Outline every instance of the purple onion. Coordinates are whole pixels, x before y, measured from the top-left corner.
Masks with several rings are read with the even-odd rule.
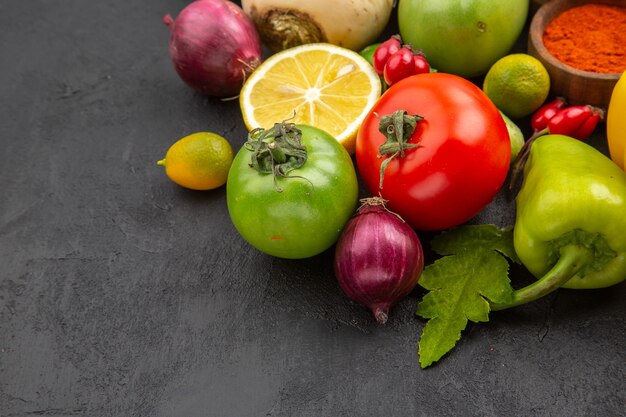
[[[218,97],[232,97],[238,94],[246,78],[262,61],[262,48],[260,38],[252,21],[238,5],[226,0],[196,0],[184,8],[175,20],[168,14],[162,19],[171,31],[169,46],[169,53],[177,73],[183,81],[196,91],[206,95]]]
[[[405,297],[415,288],[424,266],[423,250],[416,232],[396,214],[386,209],[382,198],[374,197],[361,200],[363,204],[345,226],[336,246],[334,267],[340,286],[349,298],[371,309],[377,322],[383,324],[387,321],[390,308],[401,299]]]

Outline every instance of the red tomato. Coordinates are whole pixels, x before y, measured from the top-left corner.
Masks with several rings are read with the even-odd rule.
[[[430,73],[406,78],[391,86],[377,102],[363,123],[358,133],[356,145],[356,159],[360,175],[372,195],[380,195],[388,201],[387,207],[401,216],[413,227],[420,230],[443,230],[468,221],[482,210],[494,197],[503,184],[508,172],[510,160],[510,142],[506,125],[497,108],[479,88],[465,79],[458,76],[444,73]],[[404,151],[404,158],[399,155],[391,160],[384,171],[382,190],[379,186],[381,164],[389,155],[379,156],[379,147],[386,141],[385,137],[379,130],[379,117],[391,114],[398,110],[422,116],[408,142],[420,145]]]

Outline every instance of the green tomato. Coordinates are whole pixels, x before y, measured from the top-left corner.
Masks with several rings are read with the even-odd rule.
[[[307,160],[301,167],[291,170],[283,177],[260,172],[251,167],[252,153],[247,146],[242,147],[234,158],[227,180],[227,205],[232,222],[243,238],[253,246],[264,253],[281,258],[299,259],[317,255],[332,246],[338,238],[345,224],[355,212],[358,195],[358,185],[356,173],[351,157],[345,149],[334,137],[319,129],[310,126],[296,125],[302,133],[301,142],[307,149]]]
[[[400,0],[398,6],[398,21],[400,34],[404,42],[424,51],[429,63],[441,72],[448,72],[468,78],[485,74],[494,62],[509,52],[522,32],[528,14],[529,0]]]

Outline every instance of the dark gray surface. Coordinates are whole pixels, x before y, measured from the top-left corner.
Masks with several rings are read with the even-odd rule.
[[[367,311],[346,299],[333,277],[331,251],[303,262],[275,259],[253,250],[237,235],[227,215],[224,188],[209,192],[190,192],[171,183],[155,163],[175,140],[194,131],[211,130],[228,138],[237,150],[246,135],[236,101],[222,102],[194,94],[177,78],[167,55],[168,31],[160,20],[166,12],[176,15],[187,2],[171,0],[88,1],[6,0],[0,3],[0,110],[0,177],[2,185],[0,212],[0,413],[1,417],[35,416],[177,416],[622,416],[625,402],[626,286],[585,292],[563,291],[530,305],[492,315],[491,323],[469,326],[458,346],[442,362],[425,371],[418,368],[417,343],[424,322],[413,315],[420,291],[397,305],[387,326],[377,327]],[[512,206],[502,194],[476,221],[511,222]],[[602,132],[593,139],[604,147]]]

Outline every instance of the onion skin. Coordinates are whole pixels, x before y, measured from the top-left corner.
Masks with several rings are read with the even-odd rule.
[[[374,42],[385,28],[390,18],[393,7],[394,0],[319,0],[312,1],[292,0],[242,0],[242,8],[253,20],[260,34],[263,41],[271,50],[278,51],[307,43],[326,42],[357,51]]]
[[[260,64],[262,57],[262,48],[259,35],[250,19],[238,5],[226,0],[196,0],[183,9],[175,20],[168,14],[164,16],[163,21],[171,30],[169,46],[169,53],[176,71],[182,80],[193,89],[205,95],[217,97],[232,97],[238,94],[248,75]]]
[[[349,298],[371,309],[377,322],[383,324],[387,321],[390,308],[397,302],[408,295],[416,286],[424,267],[424,259],[422,245],[415,231],[397,215],[385,209],[382,198],[362,199],[363,204],[346,225],[336,245],[334,269],[341,288]]]

